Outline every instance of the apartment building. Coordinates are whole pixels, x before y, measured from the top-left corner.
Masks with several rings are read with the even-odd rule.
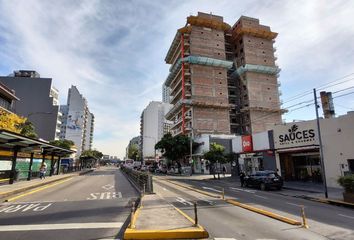
[[[89,110],[87,101],[79,91],[76,86],[72,86],[68,91],[67,105],[59,106],[62,113],[62,124],[61,128],[60,137],[62,139],[72,140],[77,148],[76,156],[79,157],[83,150],[90,150],[92,147],[93,136],[94,126],[94,116]]]
[[[15,95],[15,94],[13,90],[9,89],[8,87],[1,83],[0,84],[0,114],[3,109],[3,111],[12,113],[14,111],[15,101],[21,100]]]
[[[164,83],[164,95],[169,92],[169,101],[173,106],[166,115],[166,119],[172,121],[171,131],[173,135],[197,133],[222,134],[242,134],[266,130],[276,123],[280,123],[282,112],[280,108],[277,76],[279,69],[275,64],[273,43],[277,34],[271,31],[269,27],[260,25],[258,19],[251,18],[242,16],[233,27],[223,21],[223,17],[199,12],[197,16],[189,16],[185,26],[177,30],[176,34],[165,58],[166,63],[171,65],[168,76]]]
[[[59,92],[52,84],[52,78],[43,78],[36,71],[30,70],[20,70],[14,72],[8,76],[0,76],[0,82],[4,84],[15,91],[16,95],[21,100],[15,103],[15,113],[21,116],[28,118],[29,120],[34,126],[39,138],[49,141],[59,139],[61,122],[61,115],[59,112],[59,100],[58,98]]]
[[[141,115],[140,134],[140,140],[139,144],[141,153],[143,159],[154,159],[156,154],[154,147],[157,142],[160,141],[163,136],[166,132],[169,127],[168,127],[171,123],[165,119],[165,114],[170,110],[171,106],[170,104],[157,101],[151,101],[148,105],[144,110]]]

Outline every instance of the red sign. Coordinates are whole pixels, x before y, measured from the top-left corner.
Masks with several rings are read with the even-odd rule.
[[[250,135],[244,135],[246,136],[242,136],[242,148],[243,152],[252,152],[253,150],[252,140],[252,136]]]

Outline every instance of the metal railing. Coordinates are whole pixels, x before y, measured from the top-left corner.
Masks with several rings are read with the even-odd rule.
[[[152,176],[149,174],[145,172],[138,171],[133,169],[122,166],[121,169],[129,178],[129,179],[135,183],[135,184],[140,190],[143,194],[148,193],[153,193],[153,187]]]

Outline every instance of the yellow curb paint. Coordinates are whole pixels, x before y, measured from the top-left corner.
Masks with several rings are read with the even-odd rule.
[[[26,187],[18,189],[5,192],[0,192],[0,198],[2,194],[3,195],[11,193],[14,193],[18,191],[21,191],[23,189],[25,191],[26,189],[30,189],[37,186],[41,186],[42,183],[34,183],[36,184],[32,184],[27,186]],[[55,179],[55,180],[48,181],[47,184],[49,184],[60,181],[64,179],[73,178],[69,176],[66,176],[59,180]]]
[[[301,225],[303,224],[299,221],[294,220],[271,212],[265,210],[241,203],[231,199],[228,199],[225,201],[231,204],[257,213],[267,216],[280,221],[293,225]]]
[[[124,234],[124,239],[193,239],[208,238],[209,234],[203,229],[197,228],[185,228],[169,230],[137,230],[127,228]]]
[[[7,202],[13,201],[20,198],[24,197],[43,190],[60,184],[68,181],[74,178],[72,177],[64,180],[58,181],[52,184],[47,185],[25,193],[11,198],[4,200]]]
[[[11,178],[7,178],[5,179],[1,179],[0,182],[9,181],[10,179]]]

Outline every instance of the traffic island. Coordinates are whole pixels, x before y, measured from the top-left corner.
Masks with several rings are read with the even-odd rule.
[[[184,213],[180,210],[169,204],[157,195],[154,194],[150,195],[145,195],[141,200],[141,205],[132,216],[130,226],[125,230],[124,239],[195,239],[208,238],[209,234],[205,229]]]

